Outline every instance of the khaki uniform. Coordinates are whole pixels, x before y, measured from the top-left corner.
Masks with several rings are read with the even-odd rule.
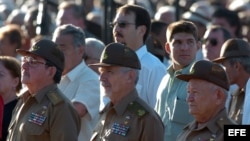
[[[58,89],[56,84],[53,84],[39,91],[36,95],[32,97],[28,94],[29,95],[27,99],[21,98],[18,102],[14,110],[13,111],[13,115],[9,127],[9,133],[7,141],[77,141],[78,136],[80,129],[80,117],[74,108],[69,100],[65,98],[59,89]],[[27,91],[23,96],[27,95]]]
[[[164,131],[164,126],[160,118],[155,111],[146,104],[142,99],[138,97],[136,90],[134,90],[122,100],[119,104],[114,106],[110,103],[105,107],[101,114],[101,118],[99,122],[93,132],[92,136],[91,141],[163,141]]]
[[[244,103],[245,93],[243,89],[239,89],[234,93],[232,94],[230,103],[229,108],[229,117],[239,124],[242,124],[243,107]]]
[[[177,139],[177,141],[224,141],[224,129],[223,131],[224,125],[232,125],[236,124],[235,122],[230,119],[227,115],[226,109],[225,108],[219,112],[215,117],[211,119],[205,124],[198,128],[197,127],[197,122],[194,121],[188,124],[178,136]]]

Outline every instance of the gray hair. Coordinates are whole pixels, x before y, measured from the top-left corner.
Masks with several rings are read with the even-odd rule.
[[[97,59],[99,59],[103,50],[105,46],[105,45],[101,40],[94,38],[86,38],[85,40],[86,44],[85,49],[85,56],[89,56],[94,57]],[[89,52],[89,50],[91,50],[92,48],[93,52]],[[91,55],[89,54],[92,53]]]
[[[133,71],[137,74],[136,75],[135,83],[136,85],[139,79],[139,74],[140,70],[132,68],[126,67],[122,67],[121,70],[122,72]]]
[[[85,46],[85,34],[83,30],[79,27],[75,26],[71,24],[67,24],[59,26],[55,29],[52,40],[55,41],[55,37],[59,35],[72,35],[73,43],[75,47]]]
[[[241,56],[243,57],[238,57],[228,58],[229,63],[232,65],[237,62],[238,62],[242,65],[246,72],[248,72],[250,75],[250,57],[248,56]]]

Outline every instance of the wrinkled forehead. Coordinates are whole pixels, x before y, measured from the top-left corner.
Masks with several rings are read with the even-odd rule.
[[[198,79],[194,78],[192,79],[190,79],[187,84],[187,89],[204,89],[205,88],[209,89],[212,87],[210,86],[214,86],[216,85],[208,81],[202,79]]]

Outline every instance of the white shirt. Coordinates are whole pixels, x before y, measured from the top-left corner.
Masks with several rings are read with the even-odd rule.
[[[243,108],[243,111],[242,124],[250,124],[250,79],[248,79],[246,86],[245,96]]]
[[[83,104],[84,104],[87,109],[88,113],[83,117],[81,119],[81,129],[78,138],[79,141],[89,141],[91,137],[93,129],[94,129],[99,119],[99,109],[100,97],[100,93],[99,84],[100,86],[99,78],[98,74],[97,74],[85,64],[84,60],[82,63],[81,63],[72,70],[62,77],[60,84],[58,84],[59,89],[65,94],[65,96],[73,102],[79,102]]]
[[[147,49],[146,45],[144,45],[136,51],[136,53],[139,59],[141,64],[141,68],[139,76],[139,79],[136,87],[139,95],[141,98],[153,108],[155,107],[156,99],[156,94],[160,83],[162,79],[166,73],[167,69],[165,65],[156,57],[154,55],[147,51]]]

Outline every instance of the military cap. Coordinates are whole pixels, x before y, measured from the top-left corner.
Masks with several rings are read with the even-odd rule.
[[[177,78],[185,81],[189,81],[191,79],[198,79],[205,80],[209,82],[217,85],[228,90],[230,85],[228,77],[226,72],[222,65],[221,65],[217,63],[205,60],[202,60],[195,62],[192,66],[189,74],[183,74],[177,75]]]
[[[46,39],[42,39],[33,44],[35,45],[33,45],[30,49],[29,51],[27,50],[19,49],[15,50],[18,51],[16,52],[23,56],[29,56],[31,54],[39,56],[47,60],[55,66],[60,70],[63,71],[64,67],[65,60],[63,52],[57,47],[57,44],[50,40]]]
[[[242,39],[234,38],[226,40],[222,46],[221,50],[220,55],[219,57],[213,60],[213,62],[215,62],[219,63],[228,58],[238,57],[249,56],[250,58],[250,47],[248,42]]]
[[[132,68],[139,69],[141,69],[141,65],[136,53],[130,48],[120,43],[111,43],[107,45],[102,52],[101,56],[100,61],[99,63],[91,64],[89,65],[98,66],[120,66]]]

